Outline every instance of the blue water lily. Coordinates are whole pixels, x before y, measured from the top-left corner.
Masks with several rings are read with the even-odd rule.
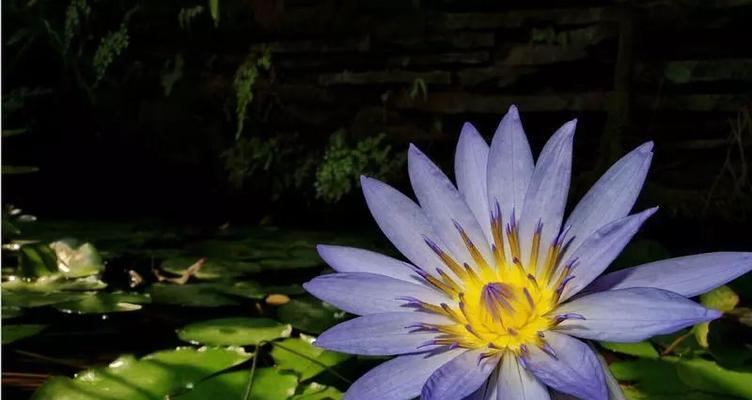
[[[720,317],[720,313],[688,300],[752,270],[752,253],[712,253],[669,259],[601,275],[656,208],[629,214],[647,175],[652,156],[652,143],[642,144],[614,164],[592,187],[565,220],[564,211],[570,184],[573,140],[576,121],[567,122],[552,135],[535,163],[516,109],[513,105],[500,123],[490,147],[472,125],[464,124],[455,155],[456,186],[418,148],[410,146],[408,162],[410,180],[419,204],[379,180],[364,177],[361,181],[366,201],[379,227],[410,263],[362,249],[325,245],[318,246],[320,255],[337,273],[318,277],[304,285],[311,294],[357,316],[324,332],[315,343],[322,348],[353,354],[398,356],[366,373],[348,389],[345,399],[499,399],[542,400],[563,394],[586,400],[621,399],[619,388],[591,347],[580,339],[619,342],[636,342]]]

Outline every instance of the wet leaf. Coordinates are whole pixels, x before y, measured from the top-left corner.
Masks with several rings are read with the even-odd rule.
[[[225,373],[210,378],[196,385],[195,389],[182,395],[175,397],[175,400],[235,399],[241,399],[249,379],[249,370],[241,370],[233,372]],[[255,400],[285,400],[294,394],[297,383],[296,377],[292,374],[283,373],[272,368],[258,368],[254,371],[252,388],[249,398]]]
[[[599,342],[601,346],[611,351],[638,357],[655,359],[659,357],[659,354],[650,342],[644,341],[646,342],[632,343]]]
[[[117,399],[140,400],[160,400],[171,394],[181,392],[208,376],[239,364],[249,359],[250,355],[240,349],[208,348],[195,349],[186,347],[151,354],[139,360],[130,355],[122,356],[106,367],[91,369],[77,374],[75,378],[55,377],[47,381],[33,396],[32,400],[112,400]]]
[[[33,336],[39,333],[47,327],[47,325],[35,324],[22,324],[14,325],[2,324],[2,344],[6,345],[27,337]]]
[[[290,325],[280,323],[270,319],[237,317],[239,318],[226,318],[203,321],[190,324],[177,331],[179,338],[187,342],[214,345],[235,345],[240,346],[255,345],[281,338],[289,337],[292,329]]]
[[[135,311],[141,309],[141,304],[152,302],[150,296],[136,293],[123,293],[119,292],[111,293],[101,292],[99,293],[90,293],[75,300],[54,304],[53,307],[63,312],[77,314],[103,314],[115,312],[120,312]]]
[[[330,386],[326,386],[313,382],[304,387],[301,393],[297,394],[290,399],[293,400],[340,400],[343,395],[340,391],[335,388]]]
[[[301,381],[307,380],[332,367],[346,360],[350,357],[345,354],[325,350],[313,345],[314,338],[302,334],[300,338],[294,338],[286,339],[274,344],[271,355],[275,362],[277,368],[284,370],[290,370],[295,372],[299,377]]]
[[[342,321],[346,319],[347,314],[315,298],[309,296],[298,299],[292,299],[286,304],[278,308],[278,318],[282,321],[290,324],[297,329],[305,332],[318,334]]]

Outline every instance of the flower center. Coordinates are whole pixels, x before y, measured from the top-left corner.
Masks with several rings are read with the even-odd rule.
[[[553,243],[541,248],[540,238],[542,227],[540,223],[531,240],[532,246],[525,265],[521,262],[520,245],[517,226],[513,215],[504,230],[498,206],[492,216],[493,244],[493,260],[485,260],[459,224],[455,224],[473,260],[473,267],[466,263],[461,265],[432,241],[426,238],[426,243],[440,258],[452,275],[442,268],[437,269],[438,276],[429,274],[422,270],[416,271],[426,283],[446,293],[454,302],[431,305],[415,299],[405,299],[409,306],[448,317],[453,322],[444,325],[422,324],[415,326],[415,331],[433,331],[439,334],[425,346],[441,345],[458,346],[472,349],[487,348],[490,353],[512,350],[515,354],[526,353],[528,346],[532,345],[547,349],[544,339],[544,332],[565,319],[580,317],[576,315],[556,315],[552,312],[556,308],[563,288],[571,278],[572,263],[559,268],[561,251],[565,244],[566,228]]]

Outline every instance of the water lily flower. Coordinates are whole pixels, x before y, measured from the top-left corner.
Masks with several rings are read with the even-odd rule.
[[[717,318],[722,314],[687,299],[726,283],[752,269],[752,253],[722,252],[669,259],[601,275],[656,208],[630,214],[651,163],[653,143],[644,143],[619,160],[594,184],[565,220],[564,211],[570,184],[573,137],[577,120],[567,122],[552,135],[535,163],[516,108],[512,106],[501,122],[489,146],[472,125],[464,124],[456,151],[455,172],[457,186],[415,146],[409,147],[408,173],[419,204],[381,181],[363,176],[361,182],[366,201],[379,227],[410,263],[366,250],[327,245],[317,247],[321,256],[337,273],[317,277],[304,286],[311,294],[358,317],[332,327],[317,339],[316,346],[352,354],[397,356],[366,373],[348,389],[345,399],[493,399],[542,400],[564,395],[587,400],[622,399],[617,383],[586,341],[636,342]]]

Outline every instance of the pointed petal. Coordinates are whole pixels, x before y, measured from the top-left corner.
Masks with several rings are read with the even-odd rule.
[[[648,142],[635,149],[616,162],[593,186],[580,201],[569,216],[564,226],[572,226],[568,235],[572,240],[569,251],[573,251],[588,237],[596,231],[607,224],[626,216],[632,208],[638,196],[644,182],[651,163],[653,143]]]
[[[369,355],[394,355],[432,350],[430,347],[419,347],[437,336],[437,332],[410,332],[416,329],[416,325],[423,323],[438,324],[452,324],[452,321],[439,315],[422,312],[410,311],[406,312],[395,312],[365,315],[339,324],[322,333],[316,340],[315,345],[330,350],[352,354]]]
[[[446,248],[435,233],[432,226],[422,209],[410,199],[398,191],[382,182],[372,178],[362,177],[361,184],[368,206],[374,218],[381,229],[394,246],[414,264],[429,273],[434,273],[434,267],[441,264],[441,260],[428,246],[425,242],[425,238],[428,238],[438,245]]]
[[[352,314],[360,315],[389,312],[404,312],[410,309],[405,306],[405,301],[397,299],[403,296],[414,297],[423,301],[435,304],[439,304],[451,300],[438,291],[425,286],[370,273],[336,273],[317,277],[303,285],[308,292],[320,299]]]
[[[498,201],[503,217],[507,222],[514,209],[518,216],[523,208],[524,200],[534,168],[533,157],[521,123],[518,111],[515,106],[511,106],[498,127],[492,141],[489,152],[487,175],[487,182],[490,209],[493,210]]]
[[[546,246],[554,241],[560,230],[570,184],[572,155],[572,145],[576,124],[576,119],[565,124],[556,131],[543,148],[534,171],[525,197],[524,204],[520,220],[520,233],[523,263],[527,262],[530,253],[533,235],[539,222],[542,223],[541,242],[542,246]],[[545,251],[540,251],[540,257],[545,257]]]
[[[708,309],[676,293],[654,288],[631,288],[600,292],[587,295],[560,306],[557,310],[557,314],[575,313],[583,316],[585,320],[566,320],[556,327],[557,331],[582,338],[596,340],[620,342],[637,342],[658,335],[672,333],[682,328],[721,317],[721,312]]]
[[[550,400],[548,390],[544,384],[539,381],[533,374],[521,367],[515,356],[510,353],[504,356],[501,366],[497,388],[497,400],[519,399],[520,400]]]
[[[571,274],[574,278],[565,288],[561,297],[562,301],[579,292],[603,272],[618,255],[635,234],[646,219],[656,212],[658,208],[652,208],[637,214],[622,218],[603,227],[589,237],[572,254],[570,260],[577,260]]]
[[[359,378],[347,391],[344,396],[344,400],[403,400],[418,397],[427,379],[440,367],[463,352],[464,348],[438,353],[423,353],[399,356],[376,367]]]
[[[498,370],[495,370],[482,386],[480,386],[474,393],[469,396],[465,397],[464,400],[497,400],[497,390],[498,374]]]
[[[455,158],[455,173],[458,189],[479,223],[489,243],[493,241],[491,232],[490,213],[488,202],[487,179],[487,170],[489,146],[472,124],[464,123],[458,143]]]
[[[474,215],[460,194],[451,182],[436,165],[431,162],[417,147],[411,145],[408,154],[408,166],[411,183],[420,204],[439,237],[448,245],[451,252],[463,262],[473,264],[469,251],[457,229],[454,223],[459,223],[486,260],[490,262],[492,255],[486,237]]]
[[[415,283],[417,275],[413,265],[398,260],[375,252],[356,248],[342,246],[328,245],[318,245],[317,250],[322,259],[331,267],[338,272],[361,272],[378,274]]]
[[[450,400],[461,399],[475,392],[488,378],[498,363],[498,358],[494,356],[479,361],[479,357],[483,354],[483,350],[469,350],[445,364],[433,373],[424,386],[421,395],[421,400]]]
[[[560,392],[572,395],[582,400],[607,400],[607,390],[602,369],[596,356],[586,344],[569,336],[549,331],[546,335],[546,341],[553,349],[557,355],[556,359],[536,347],[530,350],[530,354],[526,359],[527,368],[540,380],[550,387]]]
[[[631,268],[617,271],[603,276],[593,282],[586,290],[590,292],[638,287],[654,287],[674,292],[687,297],[693,297],[709,291],[730,281],[752,270],[752,252],[717,252],[681,257],[658,261]]]
[[[621,387],[619,383],[610,371],[607,363],[604,357],[596,352],[594,346],[591,344],[588,345],[597,354],[598,360],[603,370],[604,375],[606,384],[608,391],[608,400],[626,400],[626,398]]]

